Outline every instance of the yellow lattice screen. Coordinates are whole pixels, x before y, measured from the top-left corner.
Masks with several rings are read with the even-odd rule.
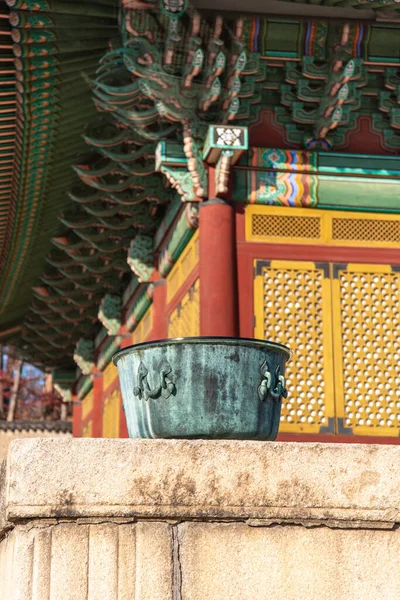
[[[167,277],[167,302],[170,302],[175,295],[177,293],[197,264],[199,260],[199,233],[197,230]]]
[[[251,223],[251,228],[252,236],[258,237],[266,235],[271,238],[290,238],[302,240],[306,239],[319,240],[321,237],[321,218],[310,217],[306,219],[299,217],[269,214],[254,214]]]
[[[294,351],[294,359],[288,364],[287,373],[289,397],[283,402],[280,431],[299,432],[317,433],[323,430],[333,429],[334,406],[331,349],[330,341],[331,324],[329,268],[327,264],[317,266],[310,262],[256,261],[255,300],[255,314],[256,318],[255,337],[286,344]]]
[[[152,304],[145,314],[136,327],[133,333],[132,338],[132,344],[137,344],[145,341],[151,332],[153,327],[153,309]]]
[[[400,274],[389,266],[350,264],[346,266],[334,265],[333,287],[334,291],[335,355],[336,404],[339,430],[352,429],[353,433],[398,436],[400,431]]]
[[[200,334],[200,289],[199,280],[196,280],[192,287],[188,291],[179,304],[169,317],[168,332],[169,338],[197,336]]]
[[[120,418],[120,414],[121,396],[119,388],[117,388],[105,398],[103,409],[103,438],[119,438]]]
[[[289,398],[283,402],[281,431],[303,432],[310,433],[334,431],[346,434],[400,436],[400,271],[386,265],[331,264],[273,261],[256,261],[255,292],[254,296],[256,321],[255,336],[287,344],[294,352],[293,360],[287,367]]]
[[[375,218],[333,218],[332,223],[332,240],[375,242],[385,243],[400,243],[400,220],[390,220],[386,219],[378,220]]]
[[[319,210],[255,205],[251,205],[246,208],[246,240],[251,241],[274,243],[289,242],[295,244],[330,244],[346,246],[358,246],[398,248],[400,241],[400,215],[388,215]]]

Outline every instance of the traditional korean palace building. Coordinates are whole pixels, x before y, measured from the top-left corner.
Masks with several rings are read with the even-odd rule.
[[[295,352],[288,371],[289,398],[284,401],[280,439],[400,442],[400,5],[397,0],[236,1],[200,0],[193,7],[184,0],[122,0],[2,0],[0,14],[0,341],[16,345],[31,362],[53,371],[58,390],[74,404],[74,436],[125,437],[127,433],[115,366],[110,361],[116,349],[147,340],[189,336],[236,336],[263,338],[287,344]]]

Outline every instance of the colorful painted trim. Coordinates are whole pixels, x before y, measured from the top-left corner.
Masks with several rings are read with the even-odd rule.
[[[400,157],[349,155],[337,153],[310,152],[255,148],[249,153],[249,157],[241,162],[240,169],[234,169],[235,178],[234,191],[235,200],[255,204],[312,208],[321,205],[331,208],[400,212],[400,203],[398,199],[398,182],[396,178],[400,178]]]
[[[120,336],[115,336],[117,337],[109,338],[106,342],[99,353],[97,361],[97,365],[98,369],[103,370],[109,363],[114,353],[120,348],[121,338]]]
[[[82,400],[92,388],[93,387],[93,383],[90,376],[89,375],[81,377],[78,381],[77,386],[77,394],[80,400]]]
[[[315,170],[317,165],[317,154],[304,151],[294,151],[274,149],[260,149],[253,149],[248,162],[249,166],[264,170],[247,171],[245,176],[248,193],[248,201],[252,204],[261,204],[298,207],[316,207],[318,199],[318,182],[316,176],[307,173]]]
[[[326,56],[326,47],[328,26],[327,21],[322,20],[318,21],[314,20],[303,23],[305,30],[303,33],[304,37],[304,54],[308,56],[312,56],[319,60],[325,60]]]
[[[175,226],[166,241],[160,249],[160,255],[158,263],[158,269],[161,276],[166,277],[174,265],[189,242],[198,227],[198,206],[194,204],[189,204],[184,206],[181,215],[177,221]]]
[[[133,331],[140,321],[152,302],[154,289],[154,284],[142,284],[137,293],[130,304],[126,309],[125,325],[128,331]]]

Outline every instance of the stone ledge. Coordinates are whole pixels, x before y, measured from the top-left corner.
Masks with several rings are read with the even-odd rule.
[[[400,446],[284,443],[228,441],[65,439],[38,439],[13,441],[8,454],[3,517],[12,522],[35,518],[128,517],[158,519],[244,520],[261,519],[291,522],[314,520],[323,522],[352,521],[368,527],[400,522]]]

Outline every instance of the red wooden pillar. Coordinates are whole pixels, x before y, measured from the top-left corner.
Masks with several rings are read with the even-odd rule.
[[[199,214],[199,259],[200,297],[200,336],[238,336],[237,299],[235,213],[234,208],[224,200],[212,199],[201,204]]]
[[[95,368],[92,376],[93,380],[93,409],[92,418],[93,422],[92,437],[97,438],[102,438],[103,405],[103,400],[102,396],[103,388],[103,374]]]
[[[168,321],[166,311],[166,281],[161,278],[154,282],[153,303],[153,315],[152,313],[153,325],[151,335],[151,339],[154,340],[166,339],[168,336]]]
[[[73,416],[72,429],[73,437],[82,437],[82,404],[77,395],[73,393],[72,397],[73,409]]]

